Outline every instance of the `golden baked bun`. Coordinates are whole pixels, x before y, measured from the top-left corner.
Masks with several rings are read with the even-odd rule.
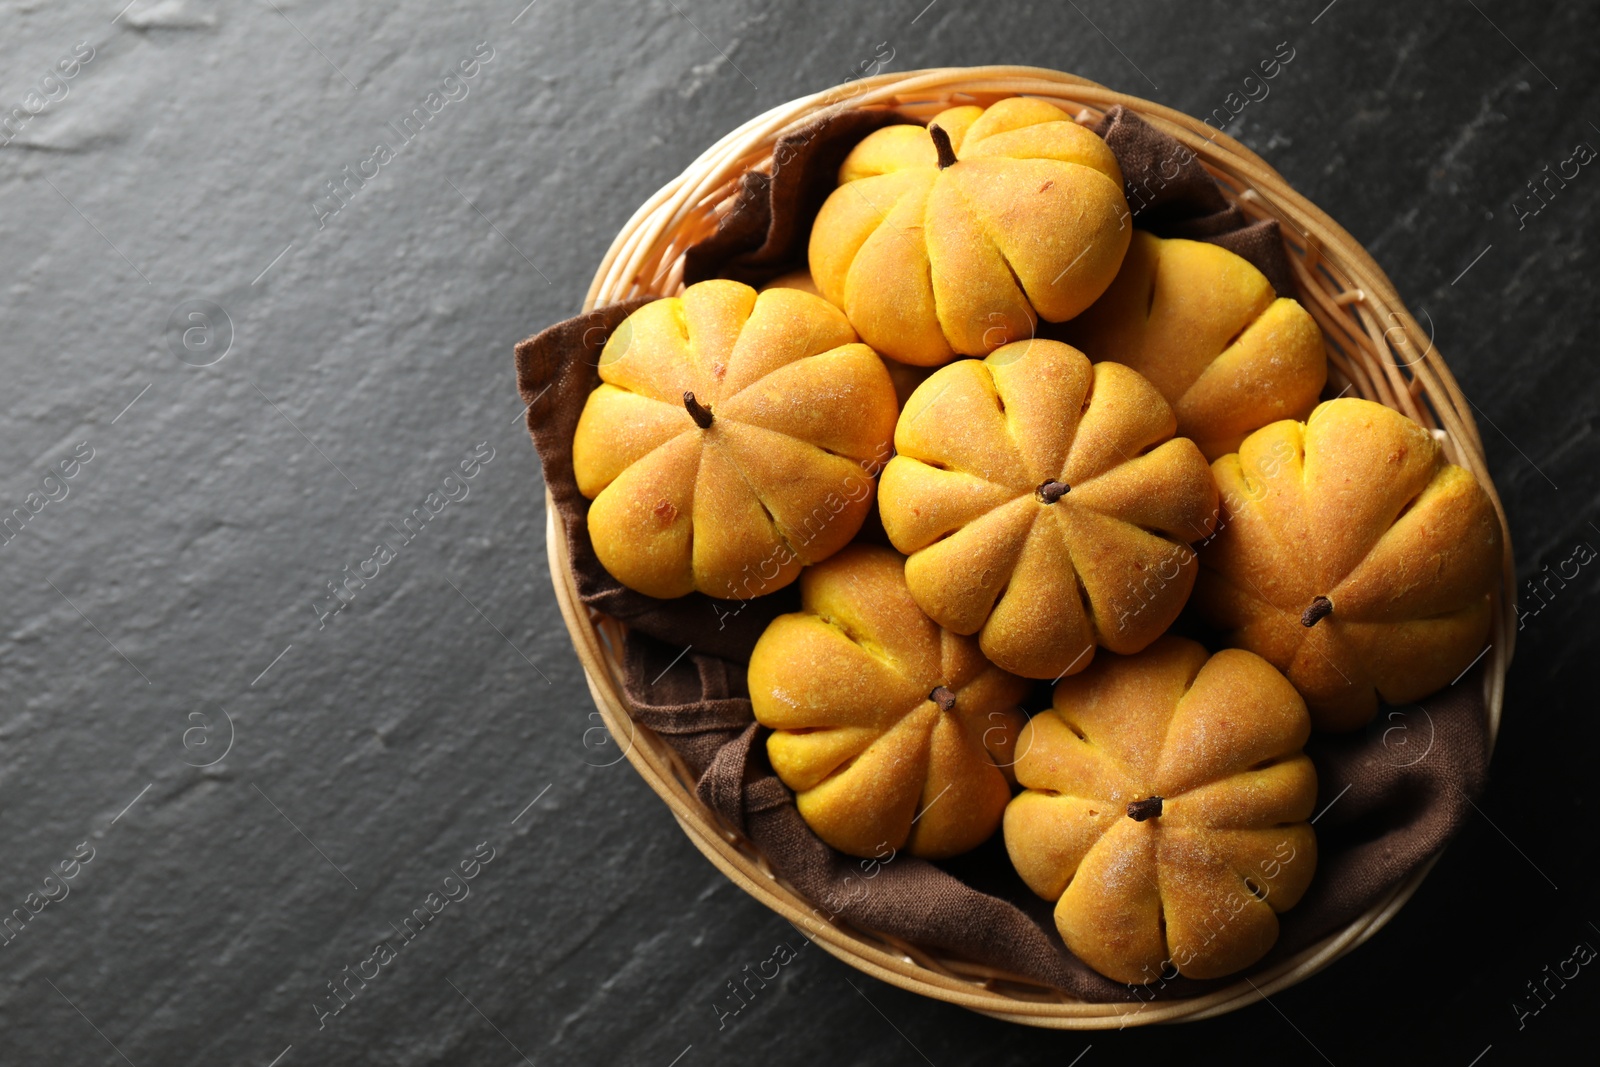
[[[809,243],[810,270],[821,293],[844,310],[864,341],[889,358],[913,365],[937,366],[963,354],[981,356],[1010,341],[1033,335],[1038,316],[1055,323],[1075,316],[1099,297],[1115,276],[1131,234],[1119,165],[1104,141],[1048,102],[1020,97],[1002,100],[987,109],[966,105],[941,112],[928,127],[896,124],[868,134],[843,161],[837,187],[818,212]]]
[[[579,491],[592,500],[587,525],[597,556],[607,571],[630,589],[666,599],[697,591],[716,597],[746,599],[775,591],[794,581],[803,566],[829,557],[852,539],[873,503],[874,475],[888,456],[897,407],[892,383],[879,357],[858,339],[841,312],[819,297],[783,287],[762,293],[735,281],[710,280],[636,310],[613,333],[600,355],[600,386],[589,395],[574,435],[573,462]]]
[[[773,730],[766,749],[775,772],[795,792],[799,813],[823,841],[846,854],[874,857],[893,847],[930,859],[955,855],[973,848],[995,833],[1010,795],[1009,768],[1014,742],[1025,718],[1017,708],[1029,685],[986,662],[973,640],[943,630],[919,610],[903,583],[903,558],[887,548],[855,544],[801,577],[802,611],[777,617],[761,635],[751,657],[747,679],[756,720]]]
[[[781,288],[794,289],[820,296],[822,295],[815,283],[809,271],[805,269],[797,269],[776,277],[759,287],[759,291],[763,292],[775,288]]]
[[[1059,335],[1094,359],[1126,364],[1150,380],[1175,408],[1179,435],[1193,439],[1209,461],[1236,450],[1245,435],[1284,418],[1304,418],[1315,405],[1326,382],[1327,362],[1321,334],[1311,315],[1294,299],[1276,297],[1266,277],[1245,259],[1217,245],[1181,239],[1162,239],[1137,231],[1115,281],[1094,305],[1063,328]]]
[[[1127,654],[1143,649],[1173,623],[1190,593],[1198,566],[1188,543],[1207,535],[1217,507],[1216,490],[1206,463],[1192,441],[1172,438],[1176,419],[1160,393],[1134,371],[1112,362],[1091,366],[1085,355],[1057,341],[1033,340],[1006,345],[983,360],[963,360],[937,370],[910,398],[894,431],[897,452],[880,479],[879,511],[890,542],[908,556],[905,581],[924,612],[955,633],[978,634],[982,652],[1003,669],[1032,678],[1054,679],[1089,666],[1096,645]]]
[[[1350,397],[1321,404],[1304,424],[1285,420],[1258,431],[1212,466],[1223,498],[1220,534],[1200,552],[1202,568],[1194,602],[1201,616],[1224,632],[1226,642],[1259,654],[1281,670],[1304,696],[1318,730],[1351,730],[1371,721],[1380,702],[1411,702],[1449,684],[1485,649],[1491,618],[1490,594],[1497,585],[1503,544],[1494,505],[1470,473],[1447,462],[1430,432],[1405,416],[1380,404]]]
[[[1119,982],[1144,984],[1172,971],[1198,979],[1222,977],[1257,962],[1279,937],[1278,914],[1296,905],[1311,881],[1317,858],[1314,832],[1308,822],[1317,796],[1316,770],[1301,749],[1311,730],[1306,707],[1292,686],[1262,658],[1236,649],[1211,655],[1194,642],[1168,635],[1134,657],[1108,657],[1056,687],[1052,709],[1034,716],[1018,740],[1017,778],[1026,789],[1011,802],[1004,816],[1005,845],[1020,876],[1039,896],[1056,902],[1054,918],[1067,947],[1091,968]]]
[[[886,358],[884,364],[894,385],[898,405],[902,407],[913,391],[932,372],[931,368],[910,365]],[[761,293],[773,288],[784,288],[795,289],[821,296],[809,270],[796,270],[777,277],[761,287]]]

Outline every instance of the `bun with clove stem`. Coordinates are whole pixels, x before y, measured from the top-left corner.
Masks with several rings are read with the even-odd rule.
[[[1302,423],[1286,420],[1261,429],[1212,465],[1222,498],[1220,532],[1200,553],[1201,571],[1193,601],[1199,616],[1221,630],[1227,643],[1258,653],[1283,672],[1304,696],[1318,730],[1353,730],[1372,720],[1381,701],[1397,705],[1415,701],[1449,684],[1484,650],[1491,619],[1491,593],[1498,581],[1502,548],[1501,528],[1493,503],[1468,471],[1448,463],[1431,433],[1399,412],[1366,400],[1347,398],[1323,403]]]
[[[1315,768],[1301,750],[1311,730],[1305,704],[1285,678],[1255,654],[1228,649],[1211,656],[1195,642],[1167,635],[1137,656],[1110,656],[1056,686],[1052,709],[1034,716],[1017,741],[1017,779],[1027,789],[1010,803],[1004,821],[1006,847],[1020,876],[1038,895],[1055,902],[1054,919],[1067,947],[1090,967],[1118,981],[1143,984],[1176,971],[1189,978],[1214,978],[1238,971],[1260,959],[1278,939],[1278,914],[1297,904],[1311,880],[1317,860],[1315,835],[1307,822],[1318,795]]]
[[[752,706],[757,720],[774,731],[766,743],[773,769],[795,793],[800,814],[824,842],[851,855],[873,857],[892,847],[930,858],[951,856],[973,848],[995,833],[1010,795],[1015,739],[1025,720],[1017,705],[1030,686],[986,661],[972,639],[947,632],[923,614],[905,587],[902,557],[886,548],[856,544],[801,577],[802,612],[778,617],[762,635],[751,658],[748,675]]]
[[[697,591],[717,597],[748,600],[791,584],[804,565],[825,559],[851,541],[872,506],[877,473],[888,458],[897,405],[892,383],[881,359],[858,339],[841,312],[817,296],[790,288],[758,292],[738,282],[714,280],[691,286],[681,296],[657,300],[632,313],[613,333],[599,358],[600,385],[588,396],[573,439],[573,466],[579,491],[592,500],[587,522],[594,549],[603,567],[622,584],[653,597],[670,598]]]
[[[939,366],[961,355],[981,356],[1009,342],[1032,336],[1040,318],[1057,323],[1080,313],[1102,294],[1117,272],[1132,233],[1117,160],[1104,142],[1052,104],[1017,96],[988,107],[964,106],[942,111],[927,128],[895,124],[869,134],[850,153],[839,171],[839,187],[828,197],[814,223],[808,250],[811,272],[821,293],[844,310],[864,341],[889,358],[913,365]]]

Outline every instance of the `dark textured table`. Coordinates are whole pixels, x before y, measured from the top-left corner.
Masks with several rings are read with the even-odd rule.
[[[0,195],[1,513],[10,517],[0,556],[0,913],[0,1064],[395,1064],[1016,1063],[1249,1062],[1529,1064],[1590,1044],[1600,976],[1569,961],[1600,942],[1592,785],[1596,574],[1596,214],[1600,193],[1600,12],[1588,4],[1437,3],[980,4],[955,0],[865,5],[677,0],[583,5],[561,0],[373,5],[108,0],[0,4]],[[870,70],[1007,61],[1057,67],[1202,115],[1223,106],[1257,64],[1285,48],[1293,60],[1228,126],[1367,245],[1426,323],[1476,408],[1515,538],[1525,611],[1489,793],[1415,898],[1376,939],[1316,978],[1216,1022],[1114,1033],[1048,1033],[1003,1024],[887,987],[807,947],[735,1017],[713,1010],[728,981],[798,935],[711,868],[603,735],[554,602],[545,563],[542,487],[513,386],[510,346],[578,307],[596,263],[635,207],[729,128],[768,107]],[[372,558],[379,539],[402,545],[346,604],[329,587]],[[329,986],[356,969],[375,976],[345,1005]],[[420,931],[403,922],[433,894],[443,910]]]

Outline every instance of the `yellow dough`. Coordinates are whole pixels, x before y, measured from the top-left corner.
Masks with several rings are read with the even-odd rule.
[[[1175,408],[1179,435],[1193,439],[1210,461],[1235,450],[1248,433],[1284,418],[1304,418],[1315,405],[1326,381],[1327,365],[1321,333],[1311,315],[1294,299],[1276,297],[1266,277],[1246,260],[1214,244],[1136,233],[1115,282],[1093,306],[1062,329],[1061,336],[1096,361],[1109,360],[1134,368],[1152,382]]]
[[[932,368],[909,365],[886,357],[884,364],[894,384],[897,402],[902,407],[913,391],[932,372]],[[760,291],[776,288],[795,289],[821,296],[808,270],[796,270],[780,276],[762,286]]]
[[[1470,473],[1447,462],[1430,432],[1386,406],[1349,397],[1324,403],[1304,423],[1281,421],[1258,431],[1213,465],[1223,502],[1220,534],[1203,549],[1195,603],[1201,616],[1223,631],[1228,643],[1260,654],[1282,671],[1304,696],[1318,730],[1351,730],[1373,719],[1380,699],[1392,704],[1414,701],[1452,682],[1486,647],[1491,617],[1490,593],[1498,582],[1502,548],[1501,528],[1492,502]]]
[[[1021,97],[1002,100],[987,109],[969,105],[944,111],[928,126],[888,126],[865,137],[842,163],[838,187],[825,202],[814,224],[809,245],[810,270],[821,293],[844,310],[864,341],[888,358],[915,365],[938,366],[960,355],[983,355],[1011,341],[1032,336],[1038,317],[1057,323],[1085,310],[1112,283],[1132,231],[1117,161],[1105,142],[1048,102]]]
[[[1150,383],[1118,363],[1091,365],[1085,355],[1057,341],[1033,340],[1006,345],[983,360],[962,360],[942,368],[915,390],[894,432],[897,452],[880,479],[879,511],[890,542],[909,556],[905,576],[913,598],[933,618],[956,633],[977,634],[985,655],[1006,671],[1051,680],[1089,666],[1097,645],[1122,653],[1140,651],[1172,624],[1190,594],[1198,564],[1188,544],[1208,534],[1217,508],[1216,490],[1205,460],[1192,442],[1172,436],[1176,424],[1170,407]]]
[[[1291,685],[1261,657],[1231,648],[1211,656],[1195,642],[1168,635],[1134,657],[1107,657],[1056,687],[1052,709],[1034,717],[1018,739],[1017,777],[1026,790],[1011,801],[1004,818],[1005,845],[1020,876],[1039,896],[1056,902],[1055,922],[1069,950],[1095,970],[1120,982],[1146,984],[1172,968],[1190,978],[1215,978],[1235,972],[1259,960],[1278,939],[1278,914],[1297,904],[1313,877],[1317,856],[1315,835],[1308,822],[1318,795],[1315,768],[1301,750],[1311,730],[1305,705]]]
[[[579,490],[592,500],[587,525],[599,561],[620,583],[650,596],[672,598],[696,591],[723,598],[746,599],[778,590],[796,579],[803,565],[823,560],[850,542],[872,506],[875,473],[886,462],[898,407],[889,375],[876,353],[861,343],[841,312],[820,297],[784,287],[761,293],[733,281],[713,280],[690,286],[681,296],[656,300],[629,315],[607,342],[598,367],[602,384],[586,400],[573,441],[573,463]]]
[[[756,720],[774,731],[768,741],[768,757],[781,780],[795,791],[799,813],[825,843],[854,856],[881,857],[886,849],[907,849],[914,855],[936,859],[968,851],[995,833],[1011,794],[1009,772],[1014,742],[1025,718],[1016,707],[1029,684],[987,663],[973,640],[945,631],[922,613],[905,588],[902,557],[887,548],[857,544],[807,571],[801,578],[802,612],[777,617],[759,639],[749,665],[749,687]]]

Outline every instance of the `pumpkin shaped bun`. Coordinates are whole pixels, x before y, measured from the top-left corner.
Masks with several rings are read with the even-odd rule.
[[[1039,339],[1006,345],[983,360],[962,360],[939,369],[912,394],[895,429],[895,455],[882,474],[878,510],[893,546],[907,554],[906,583],[919,606],[938,623],[959,634],[978,634],[983,653],[1003,669],[1032,678],[1054,679],[1089,666],[1096,645],[1127,654],[1145,648],[1175,621],[1193,586],[1198,563],[1188,543],[1207,535],[1217,508],[1216,490],[1205,460],[1191,441],[1172,437],[1176,423],[1172,410],[1150,382],[1118,363],[1091,365],[1085,355],[1059,342]]]
[[[888,457],[897,407],[893,386],[880,358],[859,340],[842,313],[819,297],[792,289],[755,290],[736,281],[710,280],[636,310],[611,334],[599,361],[600,385],[589,395],[574,435],[573,462],[579,491],[591,498],[587,526],[599,561],[620,583],[653,597],[672,598],[694,591],[742,600],[774,591],[794,581],[803,566],[824,559],[849,543],[871,508],[875,474]]]
[[[1175,408],[1179,435],[1193,439],[1209,461],[1235,451],[1246,434],[1284,418],[1303,418],[1313,409],[1326,382],[1327,362],[1320,331],[1311,315],[1295,300],[1276,297],[1266,277],[1245,259],[1217,245],[1181,239],[1162,239],[1137,231],[1116,280],[1094,305],[1063,328],[1062,337],[1095,360],[1111,360],[1129,366],[1150,380]]]
[[[889,358],[916,365],[937,366],[959,355],[981,356],[1010,341],[1031,336],[1039,316],[1055,323],[1075,316],[1098,298],[1115,277],[1131,234],[1119,165],[1105,142],[1048,102],[1021,97],[1002,100],[987,109],[966,105],[941,112],[928,127],[895,124],[869,134],[847,156],[839,171],[839,187],[830,194],[816,218],[808,247],[811,272],[821,293],[844,310],[864,341]]]
[[[1228,643],[1258,653],[1283,672],[1305,698],[1318,730],[1351,730],[1373,719],[1379,704],[1412,702],[1452,682],[1484,650],[1491,621],[1491,593],[1498,581],[1503,539],[1492,501],[1470,473],[1447,462],[1432,434],[1406,416],[1377,403],[1347,397],[1321,404],[1304,423],[1282,421],[1254,433],[1213,467],[1223,498],[1220,534],[1201,553],[1202,572],[1194,601],[1201,616],[1224,631]]]
[[[1012,801],[1004,816],[1005,843],[1018,874],[1039,896],[1055,901],[1054,920],[1068,948],[1091,968],[1119,982],[1142,984],[1177,973],[1199,979],[1225,976],[1258,961],[1278,939],[1278,914],[1297,904],[1310,882],[1318,859],[1314,833],[1308,822],[1318,795],[1315,768],[1301,750],[1311,730],[1305,704],[1285,678],[1258,656],[1232,648],[1211,656],[1195,642],[1167,635],[1138,656],[1106,658],[1056,687],[1052,709],[1034,716],[1019,738],[1016,774],[1026,790]]]
[[[907,849],[914,855],[936,859],[968,851],[995,833],[1011,795],[1009,769],[1015,738],[1025,719],[1017,707],[1029,684],[987,663],[973,640],[943,630],[920,611],[905,587],[902,558],[887,548],[857,544],[805,572],[800,580],[802,611],[777,617],[761,635],[748,665],[749,690],[756,720],[773,730],[766,749],[779,779],[795,791],[799,813],[825,843],[850,855],[882,857],[884,848]]]

